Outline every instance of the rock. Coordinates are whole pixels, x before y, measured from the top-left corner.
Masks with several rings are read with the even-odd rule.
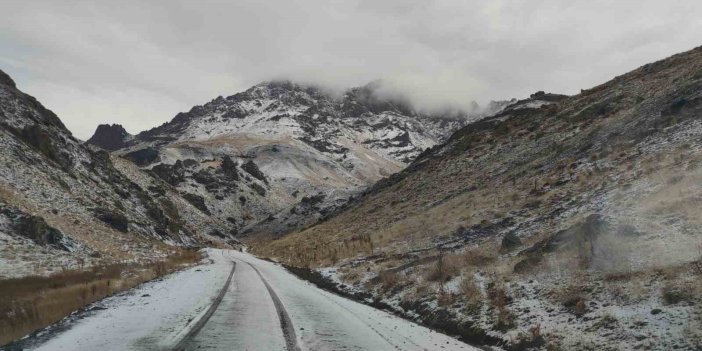
[[[197,182],[201,184],[206,185],[214,184],[218,181],[217,180],[213,174],[209,171],[206,169],[202,169],[192,174],[192,178]]]
[[[185,168],[183,165],[182,161],[178,160],[174,165],[162,164],[157,165],[152,168],[152,172],[160,178],[172,185],[175,186],[184,181],[185,177]]]
[[[206,205],[203,197],[198,195],[187,193],[183,193],[182,196],[184,199],[204,213],[208,215],[211,215],[211,213],[207,207]]]
[[[261,196],[265,196],[266,194],[266,190],[260,185],[256,183],[251,183],[250,186],[257,194]]]
[[[140,166],[146,166],[153,163],[158,161],[160,158],[158,150],[150,147],[148,148],[142,149],[127,153],[123,156],[136,164]]]
[[[108,224],[115,229],[122,232],[128,232],[128,226],[129,222],[127,218],[122,214],[118,212],[102,208],[94,208],[93,212],[96,218]]]
[[[50,246],[61,250],[68,251],[68,248],[64,244],[64,236],[61,231],[48,225],[42,217],[30,215],[23,213],[18,210],[2,209],[1,212],[9,217],[14,222],[13,227],[16,233],[29,239],[39,245],[46,246]]]
[[[260,180],[267,184],[268,184],[268,182],[264,174],[260,170],[256,164],[253,161],[249,160],[249,161],[245,163],[240,167],[244,170],[250,174],[255,178]]]
[[[650,312],[652,315],[656,315],[661,313],[662,311],[662,310],[658,308],[655,308],[650,311]]]
[[[122,148],[126,146],[126,139],[131,136],[120,124],[100,124],[91,138],[86,142],[89,144],[94,145],[106,150],[113,151]]]
[[[227,177],[233,180],[239,180],[239,175],[237,169],[237,163],[232,160],[229,156],[225,156],[223,159],[222,164],[222,170]],[[258,169],[252,161],[248,161],[252,163],[256,170],[258,170]]]
[[[33,125],[27,126],[20,131],[20,136],[26,143],[30,145],[49,159],[55,162],[63,168],[67,169],[72,166],[72,161],[69,155],[59,149],[54,143],[54,138],[51,133],[43,128],[38,123]]]
[[[0,70],[0,84],[4,84],[9,86],[13,88],[16,88],[16,85],[9,75],[7,75],[4,71]]]
[[[522,243],[521,241],[514,231],[509,231],[503,238],[501,242],[501,250],[504,252],[508,252],[521,245]]]

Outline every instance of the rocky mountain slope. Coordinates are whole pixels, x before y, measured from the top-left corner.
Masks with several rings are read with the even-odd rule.
[[[188,246],[225,240],[207,235],[211,232],[226,230],[226,225],[202,215],[199,210],[179,196],[168,184],[143,172],[127,161],[111,157],[106,151],[93,151],[71,135],[57,116],[32,97],[21,92],[9,76],[0,70],[0,279],[30,275],[45,275],[72,268],[84,268],[118,262],[146,262],[160,259],[172,253],[174,246]]]
[[[470,342],[512,349],[698,349],[702,347],[702,225],[702,187],[702,47],[642,67],[569,98],[540,93],[535,97],[552,103],[521,102],[496,115],[468,125],[457,131],[448,141],[423,153],[406,169],[376,184],[343,212],[308,229],[256,247],[258,253],[301,267],[313,266],[345,292],[382,303],[407,316],[459,335]]]
[[[155,174],[173,186],[206,215],[227,220],[230,226],[223,236],[239,236],[276,235],[311,224],[333,212],[349,198],[374,182],[401,170],[424,150],[446,140],[451,133],[465,124],[469,117],[462,111],[429,116],[414,111],[407,102],[397,99],[379,97],[377,84],[351,89],[338,98],[317,88],[286,82],[267,82],[226,98],[220,97],[176,116],[172,121],[134,136],[129,135],[119,126],[100,126],[89,143],[111,150]]]

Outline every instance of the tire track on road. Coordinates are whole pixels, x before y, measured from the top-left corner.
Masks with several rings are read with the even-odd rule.
[[[195,324],[191,329],[172,350],[177,351],[184,351],[187,342],[197,335],[198,333],[204,326],[218,308],[230,286],[232,279],[234,273],[236,268],[236,262],[232,261],[232,268],[228,277],[224,285],[206,312]]]
[[[255,266],[248,262],[244,261],[256,272],[266,287],[266,288],[274,303],[274,305],[280,319],[281,326],[286,344],[286,349],[289,351],[300,351],[300,347],[298,345],[294,327],[289,315],[285,309],[284,306],[272,287],[270,285]]]

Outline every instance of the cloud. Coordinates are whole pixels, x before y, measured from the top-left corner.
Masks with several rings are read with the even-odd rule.
[[[537,90],[575,93],[646,63],[700,45],[702,3],[693,0],[664,3],[657,1],[544,1],[537,3],[518,1],[342,1],[338,0],[204,1],[71,1],[9,1],[0,3],[0,67],[13,76],[21,89],[35,96],[58,114],[78,137],[88,138],[98,123],[118,122],[134,133],[162,123],[182,111],[220,95],[231,95],[263,80],[284,78],[341,89],[380,79],[421,107],[466,106],[473,100],[483,104],[490,100],[525,96]]]

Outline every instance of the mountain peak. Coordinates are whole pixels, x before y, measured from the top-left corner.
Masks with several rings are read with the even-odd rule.
[[[0,84],[4,84],[12,87],[15,88],[16,86],[15,82],[13,81],[11,77],[2,70],[0,70]]]
[[[100,124],[97,128],[94,134],[87,142],[88,143],[110,151],[116,150],[125,146],[127,139],[132,136],[119,124]]]

